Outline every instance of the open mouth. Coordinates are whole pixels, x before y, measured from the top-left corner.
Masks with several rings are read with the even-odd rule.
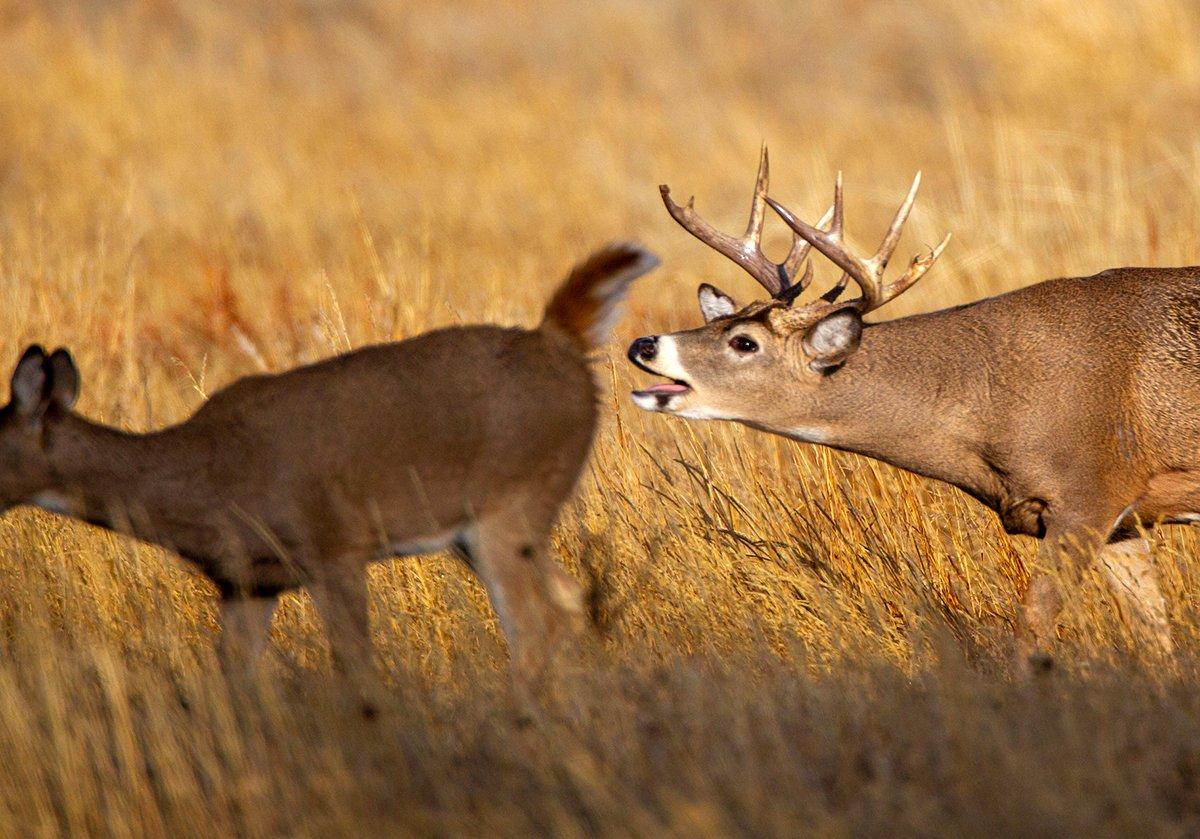
[[[655,412],[668,412],[676,410],[679,406],[676,400],[691,392],[690,384],[682,380],[671,380],[673,381],[656,383],[644,389],[632,391],[631,396],[636,405],[645,410]]]
[[[681,380],[674,380],[670,382],[657,383],[647,388],[633,391],[632,395],[636,397],[641,396],[662,396],[669,397],[689,392],[691,389],[689,384]]]
[[[646,388],[632,391],[631,396],[636,405],[648,411],[670,411],[672,401],[691,392],[691,385],[686,381],[668,376],[648,365],[645,356],[652,360],[657,354],[652,348],[648,354],[642,346],[648,339],[640,339],[631,346],[628,357],[635,366],[647,373],[668,380],[653,384]]]

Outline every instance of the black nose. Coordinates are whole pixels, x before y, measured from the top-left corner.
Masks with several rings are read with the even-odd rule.
[[[636,364],[640,361],[652,361],[657,355],[657,337],[641,337],[633,342],[630,346],[627,354],[629,359]]]

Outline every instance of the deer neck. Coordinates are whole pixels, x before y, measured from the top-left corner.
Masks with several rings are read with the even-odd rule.
[[[160,445],[162,433],[136,434],[93,423],[75,415],[68,415],[47,432],[47,451],[53,475],[53,485],[32,500],[36,505],[55,512],[64,513],[107,528],[147,535],[155,513],[166,504],[173,503],[173,493],[162,491],[162,478],[176,466],[169,450]]]
[[[987,370],[982,336],[953,318],[936,313],[867,326],[860,346],[843,367],[828,376],[805,411],[813,420],[800,431],[812,431],[813,441],[871,457],[924,476],[947,482],[985,500],[996,496],[995,476],[987,466],[986,390]]]

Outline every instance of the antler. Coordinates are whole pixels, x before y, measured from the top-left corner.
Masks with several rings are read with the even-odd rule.
[[[922,175],[918,172],[904,201],[897,211],[879,249],[872,257],[865,259],[854,254],[846,248],[843,233],[843,212],[842,179],[840,172],[836,181],[832,223],[828,231],[811,226],[796,217],[776,201],[768,197],[766,201],[793,231],[841,268],[861,289],[862,295],[855,303],[863,315],[878,308],[908,289],[924,275],[939,257],[952,237],[949,233],[927,256],[915,256],[905,274],[889,284],[884,285],[883,276],[888,263],[898,243],[902,229],[912,208]],[[830,302],[837,297],[847,280],[845,274],[838,285],[822,297]]]
[[[767,196],[769,169],[767,147],[763,144],[749,221],[744,235],[739,238],[719,232],[694,211],[694,196],[682,208],[671,199],[669,186],[665,185],[659,187],[665,206],[673,218],[691,234],[740,266],[752,276],[774,297],[790,303],[810,284],[812,277],[812,264],[808,262],[802,276],[797,281],[796,277],[800,264],[805,261],[812,245],[795,231],[791,248],[783,263],[772,262],[762,252],[761,241],[766,205],[770,200]],[[833,211],[831,207],[818,226],[826,225]]]

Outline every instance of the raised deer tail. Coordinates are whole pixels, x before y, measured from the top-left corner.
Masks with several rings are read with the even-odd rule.
[[[585,352],[596,349],[606,341],[619,313],[619,308],[632,282],[659,265],[658,256],[636,244],[624,242],[610,244],[599,249],[575,266],[547,304],[541,328],[551,328],[569,337]]]

